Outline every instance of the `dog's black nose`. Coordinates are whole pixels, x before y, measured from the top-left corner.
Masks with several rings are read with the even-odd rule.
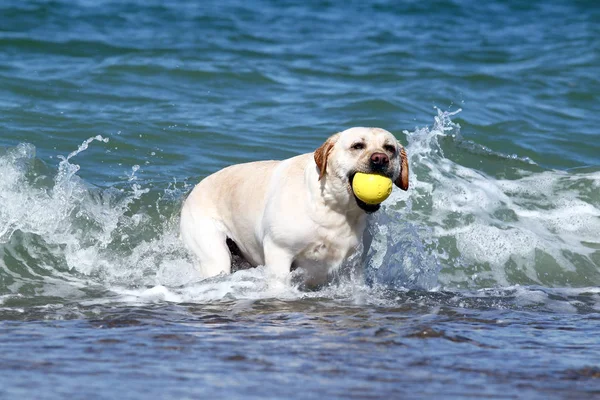
[[[382,153],[373,153],[370,158],[370,163],[372,168],[377,169],[381,169],[387,167],[389,163],[389,158],[386,154]]]

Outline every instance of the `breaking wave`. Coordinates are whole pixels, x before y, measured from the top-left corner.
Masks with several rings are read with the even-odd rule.
[[[67,298],[85,301],[155,301],[198,302],[234,298],[296,298],[310,296],[325,296],[380,301],[386,290],[423,289],[433,291],[477,290],[526,286],[586,288],[600,283],[600,171],[591,168],[584,171],[545,170],[530,159],[496,153],[461,137],[459,125],[450,120],[455,113],[439,111],[432,126],[405,132],[411,168],[411,189],[407,192],[395,191],[369,223],[369,245],[362,261],[364,274],[349,273],[317,293],[307,293],[279,282],[261,267],[203,280],[178,237],[179,208],[191,184],[175,181],[160,188],[139,182],[136,177],[139,166],[133,165],[120,184],[109,187],[95,186],[79,178],[77,159],[85,166],[85,151],[90,145],[101,146],[109,140],[99,135],[88,139],[69,155],[61,158],[55,169],[36,158],[34,145],[26,143],[0,151],[0,302],[19,297]],[[469,165],[481,163],[498,165],[494,171],[485,171],[454,161],[457,154],[470,159]]]

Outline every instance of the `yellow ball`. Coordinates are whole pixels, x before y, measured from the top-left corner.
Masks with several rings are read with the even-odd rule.
[[[357,198],[366,203],[372,205],[379,204],[389,197],[392,191],[392,181],[390,178],[376,174],[368,174],[357,172],[354,177],[352,184],[352,188]]]

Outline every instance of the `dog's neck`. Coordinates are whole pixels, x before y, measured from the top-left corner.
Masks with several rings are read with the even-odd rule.
[[[319,179],[319,171],[315,163],[309,163],[305,171],[305,178],[307,185],[310,189],[313,200],[317,198],[318,204],[315,204],[315,212],[333,212],[344,216],[351,223],[361,224],[366,219],[367,213],[359,207],[352,193],[348,183],[344,177],[340,177],[327,173]]]

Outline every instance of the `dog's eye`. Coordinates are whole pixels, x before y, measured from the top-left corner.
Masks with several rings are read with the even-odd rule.
[[[357,142],[357,143],[352,144],[351,149],[356,150],[361,150],[365,148],[365,144],[361,142]]]
[[[391,153],[395,153],[396,150],[394,146],[387,144],[389,145],[384,145],[384,150],[385,150]]]

